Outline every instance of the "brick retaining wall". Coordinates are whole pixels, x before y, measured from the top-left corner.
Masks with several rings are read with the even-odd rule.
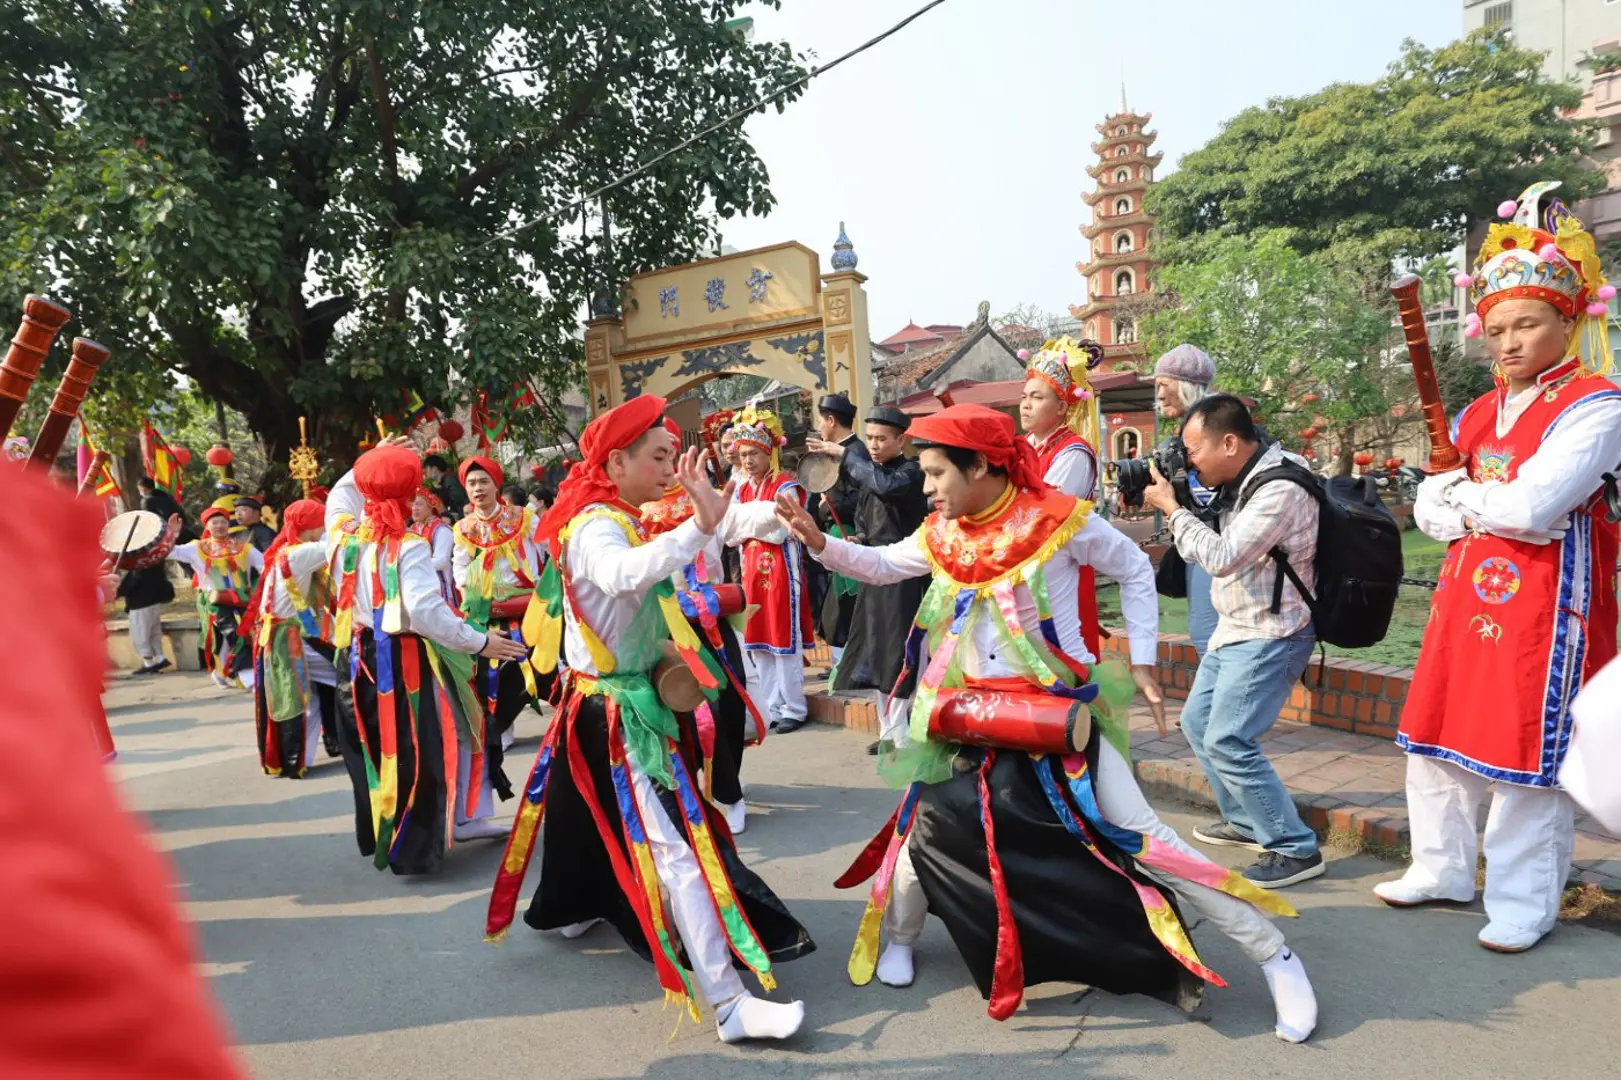
[[[1315,653],[1303,684],[1297,683],[1280,715],[1282,719],[1394,740],[1412,669],[1331,656],[1319,667],[1320,659]],[[1186,635],[1162,634],[1159,641],[1159,666],[1161,683],[1168,698],[1186,699],[1198,665],[1197,655]],[[1126,638],[1119,632],[1103,642],[1103,652],[1123,661],[1128,659]]]

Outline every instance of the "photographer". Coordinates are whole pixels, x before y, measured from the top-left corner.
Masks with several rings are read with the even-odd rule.
[[[1154,366],[1155,408],[1159,418],[1180,421],[1191,407],[1210,394],[1216,371],[1214,363],[1204,351],[1193,345],[1184,343],[1161,355]],[[1217,623],[1217,616],[1211,600],[1210,575],[1203,567],[1190,563],[1186,568],[1186,596],[1188,603],[1188,635],[1198,655],[1203,658]],[[1200,481],[1196,469],[1188,469],[1188,488],[1192,502],[1201,510],[1211,502],[1215,493]]]
[[[1289,482],[1261,483],[1249,498],[1245,495],[1263,473],[1291,461],[1304,468],[1305,462],[1276,444],[1264,445],[1245,403],[1229,394],[1206,397],[1188,409],[1182,431],[1188,464],[1215,491],[1221,529],[1219,533],[1178,503],[1172,484],[1154,469],[1154,482],[1144,490],[1145,504],[1166,514],[1179,552],[1189,564],[1203,567],[1212,577],[1211,597],[1218,619],[1182,714],[1182,727],[1216,797],[1224,820],[1194,830],[1195,839],[1215,845],[1244,847],[1261,852],[1261,858],[1244,872],[1250,882],[1277,889],[1322,875],[1325,868],[1314,832],[1303,822],[1286,788],[1256,742],[1272,727],[1294,684],[1306,667],[1315,641],[1309,608],[1297,589],[1285,585],[1276,611],[1272,610],[1279,569],[1269,553],[1280,546],[1308,589],[1312,588],[1319,508],[1306,489]]]

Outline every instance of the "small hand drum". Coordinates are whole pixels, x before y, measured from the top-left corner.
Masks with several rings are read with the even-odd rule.
[[[651,680],[659,697],[673,713],[691,713],[707,700],[697,679],[678,654],[672,642],[664,642],[664,656],[657,662],[651,675]]]
[[[805,455],[800,461],[797,472],[800,483],[809,493],[823,493],[833,488],[838,480],[840,468],[840,460],[831,454],[811,453]]]
[[[100,544],[116,569],[128,571],[147,568],[163,561],[173,549],[175,537],[168,533],[165,522],[158,514],[143,510],[133,510],[118,515],[107,522],[100,535]]]

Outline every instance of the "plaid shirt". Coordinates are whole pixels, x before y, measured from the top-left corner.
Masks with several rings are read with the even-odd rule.
[[[1211,598],[1220,620],[1207,645],[1211,649],[1249,639],[1290,637],[1310,624],[1311,614],[1299,592],[1285,579],[1278,613],[1270,611],[1279,568],[1268,552],[1281,545],[1293,568],[1309,589],[1315,587],[1314,560],[1318,522],[1318,506],[1310,493],[1289,481],[1275,480],[1264,485],[1236,516],[1229,508],[1220,512],[1221,532],[1213,530],[1184,509],[1175,510],[1169,522],[1177,548],[1185,560],[1205,568],[1212,575]],[[1262,471],[1281,464],[1286,458],[1308,468],[1308,463],[1274,443],[1266,448],[1239,488],[1246,491]]]

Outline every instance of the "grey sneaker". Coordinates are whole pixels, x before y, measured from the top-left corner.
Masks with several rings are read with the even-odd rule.
[[[1260,853],[1265,850],[1255,839],[1224,820],[1219,820],[1207,825],[1195,827],[1192,834],[1195,839],[1201,842],[1215,846],[1239,847]]]
[[[1304,858],[1291,857],[1275,851],[1264,851],[1257,862],[1243,872],[1243,876],[1253,884],[1269,889],[1277,889],[1291,886],[1321,876],[1326,872],[1326,865],[1320,852],[1314,852],[1311,856]]]

